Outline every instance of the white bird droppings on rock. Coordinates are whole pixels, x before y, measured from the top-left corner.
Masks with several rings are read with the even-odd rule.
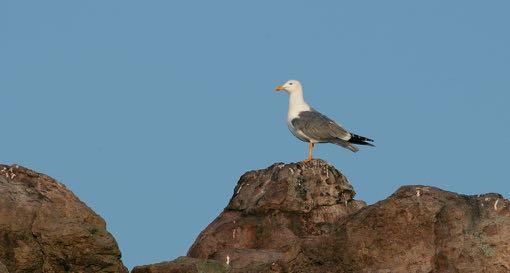
[[[240,190],[242,189],[243,185],[240,185],[240,186],[236,192],[236,194],[239,194]]]
[[[497,199],[494,204],[494,210],[497,211],[498,207],[497,207],[499,200],[500,199]]]

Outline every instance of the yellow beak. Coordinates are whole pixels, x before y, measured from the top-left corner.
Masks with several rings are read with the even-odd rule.
[[[282,86],[277,86],[276,89],[276,91],[281,91],[286,89]]]

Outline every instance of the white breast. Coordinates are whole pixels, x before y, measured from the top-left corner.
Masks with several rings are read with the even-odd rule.
[[[287,121],[289,122],[293,119],[298,117],[301,112],[305,111],[309,111],[312,109],[311,108],[305,101],[297,102],[291,100],[289,104],[288,114],[287,117]]]
[[[287,125],[292,134],[302,141],[310,141],[310,139],[300,131],[295,129],[293,125],[292,124],[292,120],[298,117],[301,112],[305,111],[309,111],[312,109],[307,104],[303,104],[301,105],[290,105],[287,117]]]
[[[289,105],[287,119],[287,123],[288,127],[292,134],[298,138],[303,141],[309,141],[311,140],[302,133],[304,132],[299,131],[294,128],[292,124],[292,120],[298,117],[301,112],[306,111],[310,111],[311,107],[304,101],[302,91],[301,89],[289,92]]]

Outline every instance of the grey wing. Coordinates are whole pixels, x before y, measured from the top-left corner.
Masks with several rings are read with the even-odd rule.
[[[291,121],[292,124],[295,129],[301,131],[305,135],[310,138],[319,141],[329,141],[339,139],[347,141],[351,138],[351,134],[346,130],[326,116],[316,111],[305,111],[300,113],[299,116]]]

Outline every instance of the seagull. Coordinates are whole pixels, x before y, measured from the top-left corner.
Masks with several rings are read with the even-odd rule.
[[[287,124],[289,129],[293,135],[302,141],[309,143],[309,147],[308,156],[305,162],[311,161],[315,143],[332,143],[341,146],[356,153],[359,149],[352,144],[373,146],[373,140],[350,132],[345,129],[340,125],[311,107],[305,101],[303,95],[303,89],[301,83],[296,80],[288,80],[285,84],[276,87],[276,91],[286,91],[289,95],[289,106],[287,118]]]

